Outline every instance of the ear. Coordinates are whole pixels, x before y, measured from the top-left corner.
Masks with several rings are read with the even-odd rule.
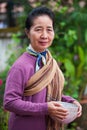
[[[26,27],[25,29],[25,33],[29,39],[29,31]]]

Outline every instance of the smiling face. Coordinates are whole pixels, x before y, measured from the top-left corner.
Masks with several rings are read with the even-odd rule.
[[[30,29],[31,30],[27,31],[27,35],[30,40],[30,43],[35,51],[40,52],[44,51],[46,48],[50,47],[54,38],[54,32],[53,25],[52,21],[49,16],[45,15],[41,15],[43,16],[39,16],[34,19],[33,24]]]

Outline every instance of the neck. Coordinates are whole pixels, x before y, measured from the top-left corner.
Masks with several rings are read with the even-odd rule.
[[[37,51],[33,48],[31,44],[29,45],[29,49],[30,49],[35,52],[38,53],[40,53],[46,51],[48,50],[46,49],[42,51]]]

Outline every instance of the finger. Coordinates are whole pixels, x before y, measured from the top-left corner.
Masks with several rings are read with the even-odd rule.
[[[82,113],[81,111],[77,113],[77,117],[79,117],[83,114]]]
[[[68,110],[61,106],[59,107],[57,107],[56,110],[63,113],[67,113],[68,111]]]
[[[57,110],[56,115],[66,116],[70,113],[67,111],[68,112],[58,111]]]
[[[56,111],[54,113],[54,111],[50,113],[50,116],[57,117],[58,119],[58,117],[62,119],[68,115],[70,113],[68,112]]]
[[[82,106],[80,105],[78,109],[77,117],[80,117],[82,114]]]
[[[63,116],[59,115],[61,116],[56,117],[58,116],[52,117],[54,120],[62,121],[67,118],[67,116]]]

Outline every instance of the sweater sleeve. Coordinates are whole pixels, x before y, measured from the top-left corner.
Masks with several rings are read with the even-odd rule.
[[[62,96],[62,101],[70,103],[72,103],[75,99],[69,96],[63,95]]]
[[[22,71],[20,70],[22,69],[13,68],[15,69],[12,69],[8,75],[6,82],[6,85],[4,95],[4,100],[3,104],[5,109],[11,112],[15,112],[14,113],[22,115],[22,116],[27,115],[40,115],[47,114],[47,104],[46,102],[42,103],[32,103],[31,101],[27,101],[23,100],[24,84],[24,75]]]

